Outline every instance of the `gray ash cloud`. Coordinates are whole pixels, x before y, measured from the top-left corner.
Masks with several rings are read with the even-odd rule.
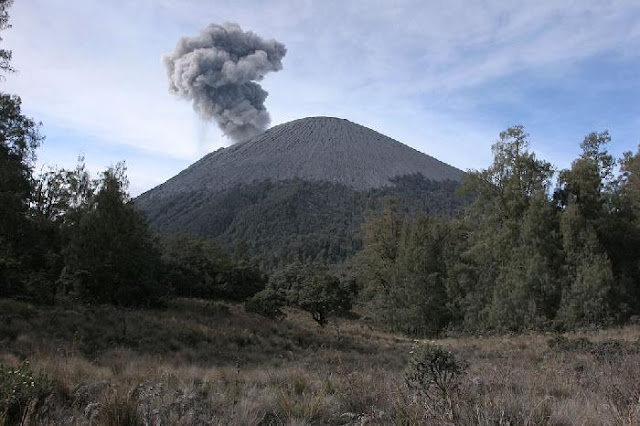
[[[235,142],[244,141],[264,131],[270,123],[270,117],[264,104],[268,94],[258,83],[267,73],[282,70],[282,60],[286,53],[285,45],[275,40],[265,40],[250,31],[243,31],[239,25],[234,23],[225,23],[221,25],[209,24],[198,36],[181,38],[171,54],[163,56],[162,60],[166,68],[169,81],[169,90],[176,95],[193,102],[194,109],[204,120],[214,120],[225,134]]]

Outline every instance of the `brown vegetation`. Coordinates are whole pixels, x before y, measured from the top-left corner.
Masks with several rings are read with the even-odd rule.
[[[360,424],[637,424],[640,420],[640,328],[634,327],[562,336],[537,334],[503,337],[450,338],[436,341],[467,366],[440,405],[436,393],[424,398],[429,389],[419,392],[404,381],[412,347],[433,343],[406,339],[377,331],[362,320],[339,319],[340,333],[333,327],[320,328],[303,312],[289,311],[286,319],[277,323],[243,311],[241,306],[192,300],[177,300],[166,310],[127,311],[110,307],[78,308],[44,308],[0,299],[0,360],[4,372],[20,370],[33,379],[34,385],[27,393],[22,383],[9,383],[19,394],[6,414],[5,422],[91,424],[235,424],[239,425]],[[5,389],[8,381],[1,375],[2,409],[11,402]]]

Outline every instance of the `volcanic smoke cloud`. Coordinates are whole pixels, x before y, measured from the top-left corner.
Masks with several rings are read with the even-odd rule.
[[[169,81],[169,90],[182,98],[193,101],[194,110],[205,120],[214,119],[222,131],[235,142],[244,141],[264,131],[270,123],[270,117],[264,105],[268,93],[256,82],[261,80],[266,73],[282,70],[282,59],[286,53],[285,45],[274,40],[264,40],[250,31],[244,32],[237,23],[225,23],[221,25],[210,24],[196,37],[184,37],[180,39],[172,54],[163,56],[162,60],[166,68]]]

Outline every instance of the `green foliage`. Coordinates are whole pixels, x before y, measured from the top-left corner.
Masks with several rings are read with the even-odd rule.
[[[621,175],[616,179],[613,175],[614,158],[604,149],[611,138],[607,132],[589,134],[581,144],[583,152],[570,169],[559,172],[557,187],[552,191],[554,171],[549,163],[538,159],[529,149],[528,137],[520,125],[501,132],[499,141],[493,146],[494,160],[487,169],[468,173],[461,190],[476,196],[458,219],[442,222],[433,219],[408,217],[393,203],[376,218],[370,220],[363,228],[364,247],[357,262],[362,282],[364,300],[374,318],[391,329],[414,335],[435,335],[447,329],[475,332],[588,327],[600,326],[622,321],[640,311],[640,263],[637,258],[640,247],[640,223],[638,213],[639,154],[626,153],[621,162]]]
[[[35,180],[31,200],[31,206],[34,213],[60,227],[64,230],[77,224],[82,214],[89,208],[89,204],[97,189],[100,181],[92,178],[87,170],[83,157],[79,157],[76,168],[72,170],[60,169],[50,169],[40,174]]]
[[[587,135],[581,145],[583,152],[581,156],[573,162],[571,168],[560,173],[558,185],[554,197],[562,209],[561,228],[565,258],[565,280],[558,317],[559,323],[566,327],[605,325],[627,315],[628,308],[623,308],[615,299],[621,299],[615,284],[620,277],[615,277],[612,259],[618,264],[621,259],[617,248],[624,240],[628,241],[627,236],[619,235],[618,241],[611,241],[610,228],[607,224],[625,222],[617,213],[613,204],[616,198],[614,181],[612,171],[615,162],[612,156],[606,151],[605,146],[611,139],[607,132],[594,133]],[[632,236],[633,231],[627,227]]]
[[[565,207],[572,203],[578,205],[582,214],[588,220],[595,220],[609,208],[610,187],[613,182],[613,175],[612,171],[615,164],[614,158],[606,151],[605,146],[612,140],[607,131],[600,133],[589,133],[580,145],[583,151],[582,155],[572,163],[571,169],[560,171],[555,197],[561,206]]]
[[[58,242],[53,228],[48,223],[33,215],[29,208],[33,177],[33,166],[35,159],[35,151],[44,139],[39,132],[39,124],[21,113],[21,99],[17,96],[0,93],[0,297],[23,297],[36,301],[50,303],[53,298],[53,284],[60,262],[56,255]],[[1,0],[0,5],[0,31],[10,27],[8,9],[12,0]],[[7,72],[13,71],[10,64],[11,52],[0,48],[0,71]]]
[[[245,302],[245,311],[256,313],[265,317],[276,320],[282,319],[286,316],[281,309],[286,305],[286,301],[283,295],[279,292],[269,287],[256,294],[250,299]]]
[[[165,240],[163,257],[167,267],[167,279],[171,284],[176,296],[234,300],[242,301],[252,296],[264,288],[266,281],[266,277],[246,256],[238,254],[233,258],[227,255],[212,241],[183,236]]]
[[[419,344],[412,351],[408,369],[405,374],[405,378],[406,384],[417,392],[427,394],[434,392],[446,395],[451,393],[459,378],[465,371],[466,365],[460,360],[450,351],[439,345],[431,344]]]
[[[379,218],[364,228],[365,247],[356,262],[361,278],[364,298],[377,319],[391,329],[415,335],[437,335],[448,322],[449,312],[447,308],[446,277],[447,249],[446,244],[448,225],[440,220],[421,216],[412,221],[403,220],[399,214],[396,204],[390,203]]]
[[[352,307],[353,294],[350,288],[344,286],[338,277],[325,273],[323,274],[315,274],[308,278],[300,285],[294,287],[289,295],[289,303],[311,313],[312,317],[319,325],[323,326],[327,324],[328,318],[331,314],[335,314],[348,312]]]
[[[20,97],[0,94],[0,297],[14,297],[41,303],[54,303],[58,297],[74,296],[86,303],[107,303],[127,306],[156,305],[164,301],[173,279],[179,295],[244,300],[264,287],[265,277],[241,251],[234,261],[219,251],[194,243],[187,243],[185,248],[170,247],[163,262],[160,248],[129,198],[124,166],[120,164],[107,170],[100,179],[92,179],[81,157],[75,170],[48,170],[35,177],[33,171],[36,149],[42,141],[38,124],[21,113]],[[12,1],[0,0],[0,30],[8,28],[8,8]],[[0,49],[0,71],[10,71],[10,52]]]
[[[465,373],[466,364],[455,356],[452,352],[439,345],[431,344],[418,344],[412,351],[408,367],[405,373],[405,382],[408,388],[413,391],[417,398],[423,405],[428,416],[444,417],[455,423],[455,413],[453,400],[456,395],[460,378]]]
[[[46,274],[45,250],[41,251],[43,239],[40,231],[48,232],[34,218],[30,217],[29,204],[33,162],[35,158],[35,150],[43,139],[38,130],[38,124],[21,114],[21,102],[20,97],[0,94],[0,296],[11,296],[24,293],[26,282],[31,280],[30,273]]]
[[[91,303],[106,303],[128,306],[159,304],[167,293],[167,289],[161,285],[160,275],[161,267],[160,251],[145,223],[133,206],[129,203],[126,187],[125,169],[121,164],[105,172],[98,191],[90,200],[77,225],[73,227],[68,245],[65,249],[65,279],[71,286],[73,291],[81,300]]]
[[[478,195],[474,202],[465,213],[469,229],[466,242],[462,248],[461,259],[467,268],[461,268],[457,278],[465,282],[462,305],[466,312],[462,327],[472,330],[489,328],[493,329],[518,330],[527,327],[535,328],[550,322],[555,314],[554,305],[559,289],[557,265],[560,249],[557,215],[547,196],[550,188],[553,171],[549,163],[538,159],[529,150],[528,137],[520,125],[501,132],[499,141],[493,146],[494,158],[492,165],[486,170],[470,173],[463,185],[467,191],[472,191]]]
[[[273,274],[270,278],[267,288],[254,296],[246,306],[248,310],[273,318],[282,317],[281,307],[286,306],[295,307],[309,312],[317,323],[322,326],[326,325],[330,316],[343,314],[351,310],[356,293],[355,283],[351,280],[346,278],[341,279],[320,265],[309,265],[293,264]]]
[[[570,273],[571,281],[562,294],[562,302],[558,315],[560,322],[568,329],[584,326],[602,326],[611,323],[614,319],[610,300],[613,289],[614,279],[610,263],[606,257],[601,254],[587,255],[576,260],[575,269]]]
[[[386,198],[392,197],[398,200],[403,213],[412,216],[424,211],[431,215],[449,217],[466,204],[466,198],[456,195],[457,182],[434,182],[426,180],[420,175],[410,175],[396,178],[393,186],[370,191],[357,191],[340,184],[296,180],[280,182],[267,181],[244,185],[218,193],[184,193],[167,200],[158,200],[139,206],[152,227],[166,234],[186,233],[208,238],[215,238],[226,252],[231,252],[239,240],[246,242],[246,251],[267,269],[275,269],[293,263],[340,263],[363,248],[359,232],[368,211],[380,211]],[[183,208],[187,205],[192,207],[187,213]]]
[[[15,367],[11,367],[0,365],[0,424],[8,425],[15,424],[20,424],[24,421],[28,406],[31,401],[50,391],[53,387],[53,383],[47,376],[40,374],[35,374],[31,369],[29,362],[25,361],[19,366]]]
[[[640,145],[638,151],[635,155],[630,152],[625,152],[620,162],[620,175],[617,181],[619,199],[618,201],[619,207],[626,207],[630,212],[636,222],[640,219]]]
[[[640,154],[625,153],[620,162],[620,176],[614,177],[615,159],[605,150],[612,137],[606,132],[588,134],[581,143],[582,153],[567,170],[560,171],[553,189],[554,168],[529,150],[529,139],[521,125],[503,131],[492,148],[494,159],[487,169],[468,173],[460,189],[468,196],[456,195],[457,182],[431,182],[418,175],[399,176],[387,187],[370,191],[356,191],[344,185],[297,180],[282,182],[257,182],[218,193],[186,193],[142,207],[152,225],[160,230],[216,237],[222,248],[208,241],[185,238],[171,239],[160,247],[129,198],[124,167],[119,165],[106,171],[100,179],[92,179],[80,158],[76,170],[49,170],[34,178],[35,150],[43,140],[36,122],[22,115],[20,97],[0,93],[0,297],[21,298],[40,303],[53,303],[61,296],[73,296],[86,303],[132,306],[160,304],[172,290],[179,296],[247,301],[247,309],[275,319],[282,316],[282,306],[293,306],[308,311],[321,326],[330,316],[350,311],[358,289],[371,316],[387,328],[413,335],[437,335],[448,330],[483,331],[592,327],[621,322],[640,311]],[[357,283],[331,271],[326,264],[338,264],[358,253],[350,265],[358,278]],[[8,28],[8,0],[0,0],[0,30]],[[10,71],[10,52],[0,49],[0,71]],[[249,258],[256,255],[261,267],[276,272],[268,279]],[[186,216],[184,204],[196,205]]]

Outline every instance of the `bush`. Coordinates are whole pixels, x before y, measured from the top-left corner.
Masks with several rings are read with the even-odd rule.
[[[18,367],[7,367],[0,365],[0,424],[22,424],[27,414],[27,410],[31,401],[38,398],[44,393],[49,392],[52,388],[52,382],[46,375],[37,375],[32,372],[28,361],[26,361]]]
[[[272,289],[268,288],[256,294],[245,303],[245,310],[248,312],[252,312],[273,319],[283,319],[285,316],[281,309],[285,304],[281,295]]]
[[[418,399],[423,403],[427,416],[439,417],[444,416],[450,421],[454,421],[455,417],[453,406],[453,400],[456,395],[459,383],[459,378],[464,374],[467,364],[460,360],[450,351],[438,345],[432,344],[418,345],[411,353],[412,357],[409,362],[409,366],[405,374],[405,383],[415,394]]]

